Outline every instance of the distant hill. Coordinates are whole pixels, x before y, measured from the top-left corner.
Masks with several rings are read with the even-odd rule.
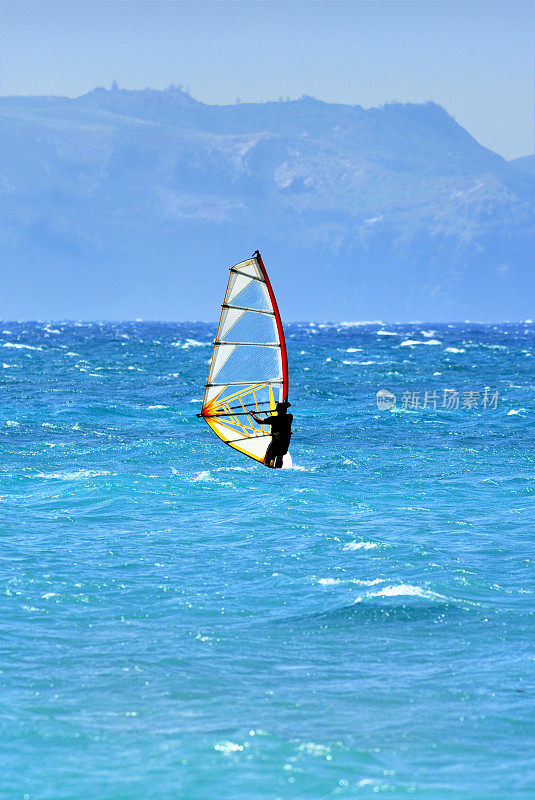
[[[515,159],[510,162],[511,164],[523,172],[534,177],[535,177],[535,154]]]
[[[297,101],[225,106],[207,106],[175,88],[162,91],[95,90],[77,99],[54,97],[0,97],[0,262],[3,270],[0,318],[103,318],[216,319],[226,280],[225,268],[260,248],[273,280],[285,319],[488,320],[532,318],[535,298],[535,172],[519,159],[510,163],[481,146],[437,104],[393,104],[371,109],[325,103],[306,96]]]

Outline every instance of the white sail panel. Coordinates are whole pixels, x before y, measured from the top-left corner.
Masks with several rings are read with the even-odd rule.
[[[230,345],[218,344],[214,349],[212,360],[212,364],[210,372],[210,381],[213,382],[217,381],[220,373],[222,369],[234,351],[236,346]]]
[[[218,339],[221,340],[227,338],[228,331],[236,324],[238,320],[242,318],[246,312],[240,309],[228,308],[230,309],[224,309],[223,308],[218,333]]]
[[[278,344],[277,338],[277,330],[274,317],[269,315],[257,315],[253,317],[250,312],[239,312],[239,316],[229,322],[230,313],[235,313],[234,310],[229,310],[221,336],[222,341],[228,342],[243,343],[249,342],[253,336],[258,343],[271,344]]]
[[[248,284],[232,297],[231,304],[244,308],[268,311],[271,311],[271,304],[268,292],[264,284],[259,281],[253,280],[249,280]]]
[[[266,280],[256,257],[243,261],[231,268],[231,272],[235,273],[239,272],[262,280]]]
[[[233,300],[235,296],[248,286],[255,279],[246,275],[235,273],[231,273],[227,298],[230,303]]]

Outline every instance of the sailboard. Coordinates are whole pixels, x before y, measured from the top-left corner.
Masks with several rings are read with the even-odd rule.
[[[201,414],[214,433],[225,443],[242,454],[262,463],[271,440],[270,426],[257,423],[247,412],[254,411],[261,419],[276,413],[276,403],[287,400],[289,387],[287,354],[283,326],[274,293],[260,254],[257,250],[252,257],[231,267],[212,354]],[[283,459],[283,467],[291,467],[291,457],[288,452]]]

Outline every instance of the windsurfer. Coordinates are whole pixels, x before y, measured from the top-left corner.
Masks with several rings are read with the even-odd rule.
[[[263,462],[266,466],[274,468],[282,468],[283,464],[283,456],[288,452],[291,436],[291,427],[293,419],[293,414],[287,414],[287,409],[291,404],[286,400],[277,404],[276,408],[277,414],[265,418],[261,418],[254,412],[249,412],[251,417],[260,425],[269,424],[271,428],[271,441],[266,451]]]

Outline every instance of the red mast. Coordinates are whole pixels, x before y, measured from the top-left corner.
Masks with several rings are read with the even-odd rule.
[[[283,379],[283,401],[287,401],[289,388],[288,364],[285,337],[281,318],[276,299],[266,270],[259,251],[257,250],[253,255],[257,260],[265,280],[268,292],[273,306],[279,339],[281,347],[281,355]]]

